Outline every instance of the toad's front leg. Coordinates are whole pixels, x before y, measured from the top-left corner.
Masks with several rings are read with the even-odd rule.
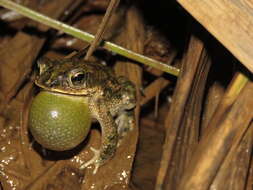
[[[93,174],[95,174],[96,173],[98,168],[113,156],[116,150],[117,146],[118,136],[117,131],[117,127],[115,122],[103,99],[96,99],[95,101],[91,101],[90,104],[90,109],[92,114],[98,121],[101,127],[102,135],[102,139],[101,143],[100,150],[97,150],[93,148],[91,148],[95,155],[94,156],[91,160],[87,162],[82,166],[81,165],[81,169],[85,168],[90,165],[93,164],[95,165],[95,170],[94,168]]]

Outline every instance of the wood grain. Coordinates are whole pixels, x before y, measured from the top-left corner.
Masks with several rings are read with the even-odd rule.
[[[204,44],[198,39],[194,36],[191,36],[188,49],[184,56],[182,60],[182,65],[180,74],[177,83],[174,93],[172,98],[173,100],[170,106],[170,109],[166,117],[165,124],[166,134],[165,141],[163,146],[163,150],[162,157],[160,164],[160,169],[159,169],[156,181],[156,185],[155,189],[158,190],[164,189],[164,183],[171,159],[173,154],[174,146],[176,142],[178,133],[182,119],[184,115],[185,106],[192,87],[193,81],[197,71],[198,66],[200,63],[200,58],[204,48]]]
[[[199,22],[212,34],[243,64],[253,73],[253,32],[252,34],[253,26],[253,0],[231,0],[227,1],[223,0],[214,0],[210,1],[204,0],[199,1],[193,0],[178,0],[179,3]]]

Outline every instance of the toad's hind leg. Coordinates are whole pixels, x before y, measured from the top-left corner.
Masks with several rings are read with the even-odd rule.
[[[94,152],[94,157],[89,161],[84,164],[81,168],[81,169],[93,164],[95,165],[95,168],[93,172],[95,174],[98,168],[113,156],[116,150],[117,146],[118,136],[117,131],[117,127],[113,118],[110,112],[106,106],[106,103],[102,100],[95,100],[97,101],[93,101],[90,105],[90,109],[92,113],[92,114],[98,121],[101,127],[102,135],[102,139],[101,143],[100,150],[97,150],[93,148],[90,149]]]

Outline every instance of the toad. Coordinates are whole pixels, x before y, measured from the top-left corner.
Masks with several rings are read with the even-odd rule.
[[[124,77],[116,77],[112,69],[109,67],[97,62],[88,61],[80,59],[80,55],[78,54],[68,58],[57,60],[51,60],[45,57],[38,61],[39,71],[37,78],[36,76],[35,84],[54,97],[67,98],[69,102],[77,100],[77,103],[73,106],[65,107],[63,112],[67,115],[74,115],[69,113],[75,112],[76,105],[84,105],[84,109],[88,114],[84,117],[91,117],[98,121],[101,127],[101,145],[99,150],[92,148],[91,149],[94,153],[94,157],[89,161],[84,164],[81,168],[84,168],[92,164],[95,166],[94,173],[96,173],[97,169],[114,155],[118,145],[118,140],[123,137],[125,132],[129,130],[133,120],[133,114],[131,110],[135,107],[136,102],[135,87],[132,82]],[[72,148],[72,146],[67,146],[72,143],[63,143],[68,138],[57,138],[55,145],[50,146],[51,140],[56,139],[57,134],[67,133],[71,138],[71,134],[78,133],[78,132],[83,133],[84,130],[80,130],[76,129],[76,124],[72,126],[70,122],[68,128],[62,131],[57,129],[57,133],[54,127],[48,134],[44,134],[49,123],[50,125],[50,119],[45,119],[44,123],[39,125],[36,124],[36,117],[41,113],[35,114],[31,110],[30,119],[30,129],[33,135],[38,142],[47,148],[55,150],[66,150]],[[74,144],[80,143],[83,139],[82,138]],[[83,126],[89,128],[89,123]],[[64,101],[60,100],[60,104],[64,104]],[[68,113],[66,109],[71,109]],[[53,116],[57,115],[56,112],[55,112]],[[43,110],[47,110],[41,106]],[[75,135],[72,139],[76,138]]]

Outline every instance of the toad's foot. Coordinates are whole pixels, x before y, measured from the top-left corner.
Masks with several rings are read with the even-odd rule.
[[[92,147],[89,148],[93,151],[94,155],[92,159],[91,159],[80,167],[80,169],[82,169],[86,168],[90,165],[94,164],[95,167],[93,171],[93,174],[96,174],[97,171],[100,166],[99,157],[100,159],[100,151]]]

